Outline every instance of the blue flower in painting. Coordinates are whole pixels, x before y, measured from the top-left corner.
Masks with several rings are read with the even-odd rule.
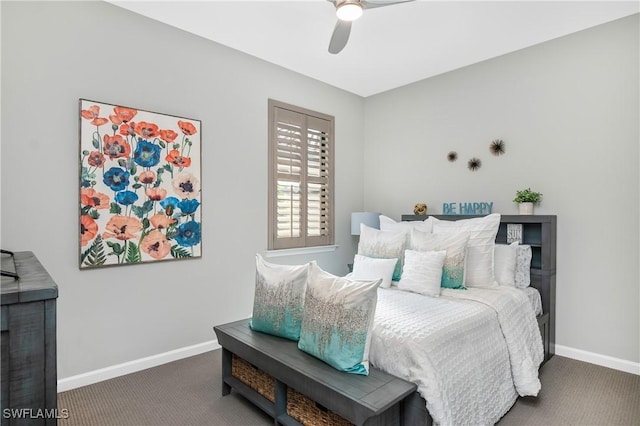
[[[126,206],[134,203],[138,200],[138,196],[135,192],[129,191],[121,191],[123,192],[118,192],[115,196],[115,201],[118,203]]]
[[[145,140],[140,140],[137,145],[134,154],[134,162],[139,165],[143,167],[151,167],[157,165],[160,161],[161,150],[160,146],[154,144]]]
[[[198,208],[200,204],[198,200],[196,199],[185,199],[181,201],[177,204],[177,205],[181,210],[184,214],[193,214]]]
[[[201,235],[201,227],[200,223],[193,221],[189,221],[179,226],[177,230],[177,234],[175,237],[176,241],[182,246],[191,246],[196,245],[200,243]]]
[[[110,187],[114,191],[121,191],[125,189],[129,184],[129,172],[121,168],[116,167],[112,167],[104,173],[103,180],[104,184]]]
[[[178,205],[180,201],[178,198],[174,197],[168,197],[159,202],[161,206],[165,211],[165,215],[171,216]]]

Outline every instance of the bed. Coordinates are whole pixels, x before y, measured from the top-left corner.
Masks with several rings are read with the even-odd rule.
[[[372,366],[416,384],[418,389],[405,408],[405,424],[494,424],[509,410],[519,396],[536,396],[541,388],[538,376],[538,368],[553,355],[555,320],[555,246],[556,216],[506,216],[502,215],[495,242],[501,244],[507,243],[507,224],[521,224],[522,243],[531,245],[533,253],[530,266],[531,286],[526,288],[499,287],[495,288],[470,288],[466,291],[443,289],[437,298],[400,290],[395,286],[378,289],[378,299],[369,355]],[[440,220],[469,219],[473,216],[434,216]],[[403,220],[424,220],[425,216],[406,215]]]
[[[223,348],[223,394],[237,390],[282,424],[308,424],[290,413],[289,388],[298,391],[313,405],[319,404],[318,416],[334,415],[358,425],[425,425],[494,424],[509,410],[519,396],[538,394],[541,390],[538,368],[554,354],[555,320],[556,216],[432,216],[430,221],[439,221],[426,236],[417,231],[426,217],[410,215],[393,225],[411,228],[411,232],[385,233],[383,229],[376,231],[382,238],[367,247],[365,234],[361,234],[351,279],[330,274],[313,262],[303,265],[279,265],[267,263],[257,255],[256,291],[250,328],[246,321],[214,327]],[[334,366],[331,359],[310,351],[305,346],[314,330],[311,326],[319,317],[330,331],[345,325],[347,339],[355,340],[361,329],[351,329],[351,318],[367,323],[365,335],[369,336],[364,352],[346,350],[342,342],[331,354],[341,357],[357,354],[359,372],[367,359],[372,375],[346,374],[355,370]],[[503,264],[499,266],[497,251],[513,253],[513,244],[506,244],[513,235],[519,235],[522,251],[530,253],[525,267],[530,286],[516,289],[516,279],[523,270],[511,271],[515,285],[504,285]],[[440,273],[430,284],[434,294],[425,294],[420,287],[406,288],[414,272],[410,254],[441,259],[431,270]],[[357,277],[359,256],[371,265],[385,265],[385,279]],[[235,358],[243,359],[251,368],[247,377],[234,373]],[[391,277],[397,272],[399,252],[404,255],[399,282],[393,285]],[[476,232],[474,225],[491,221],[490,233]],[[357,295],[362,298],[344,305],[331,302]],[[333,316],[363,311],[370,312],[360,317]],[[500,282],[500,286],[478,286],[483,280]],[[253,384],[256,377],[266,378],[266,386]],[[355,416],[356,408],[366,411],[370,417]],[[316,304],[323,292],[330,303]],[[365,401],[373,395],[377,403],[374,407]],[[398,254],[383,253],[393,245]],[[427,247],[435,241],[448,247]],[[330,315],[314,310],[321,305]],[[301,316],[302,324],[291,320],[297,315]],[[261,389],[268,389],[268,397],[263,396]]]

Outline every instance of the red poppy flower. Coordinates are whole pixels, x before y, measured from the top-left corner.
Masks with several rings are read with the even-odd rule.
[[[92,151],[89,155],[87,159],[88,163],[92,166],[97,167],[101,167],[103,166],[105,162],[105,158],[101,152],[97,151]]]
[[[83,205],[92,207],[98,209],[105,209],[110,207],[110,200],[108,196],[102,193],[97,192],[91,188],[82,188],[81,191],[81,202]]]
[[[96,235],[98,230],[98,226],[94,220],[94,219],[87,215],[81,215],[80,218],[81,247],[87,245]]]
[[[196,133],[197,131],[195,127],[192,123],[184,121],[178,120],[178,125],[182,131],[185,135],[192,135]]]
[[[189,157],[185,157],[181,156],[178,150],[171,150],[167,156],[166,156],[165,160],[173,164],[178,167],[189,167],[191,164],[191,160]]]
[[[174,141],[178,135],[175,131],[171,130],[160,130],[160,138],[164,140],[166,142],[170,143]]]
[[[114,124],[118,125],[124,123],[130,122],[137,113],[137,110],[118,106],[117,105],[114,109],[115,114],[108,117]]]
[[[82,117],[86,119],[90,119],[91,120],[97,117],[98,117],[100,108],[96,105],[92,105],[88,110],[82,110],[81,113]]]
[[[159,135],[159,130],[157,125],[152,123],[148,123],[143,121],[138,123],[135,127],[135,133],[142,137],[146,139],[155,137]]]
[[[104,152],[112,159],[123,157],[129,157],[131,152],[131,148],[129,144],[122,136],[118,135],[110,136],[105,134],[103,138],[104,146]]]
[[[98,126],[105,124],[108,120],[104,118],[99,117],[99,112],[100,108],[96,105],[92,105],[88,110],[81,110],[81,114],[83,118],[91,120],[91,124]]]
[[[133,136],[135,135],[135,131],[136,123],[134,122],[127,122],[129,123],[124,123],[120,125],[119,133],[124,136]]]

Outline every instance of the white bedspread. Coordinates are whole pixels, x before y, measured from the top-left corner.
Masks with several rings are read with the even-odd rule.
[[[393,289],[379,289],[374,329],[371,342],[370,361],[376,367],[417,384],[418,390],[427,403],[427,409],[436,423],[443,425],[487,425],[496,423],[512,406],[518,395],[537,395],[540,388],[537,369],[543,359],[543,348],[535,316],[526,295],[516,289],[504,288],[495,290],[471,289],[464,291],[444,289],[439,299]]]

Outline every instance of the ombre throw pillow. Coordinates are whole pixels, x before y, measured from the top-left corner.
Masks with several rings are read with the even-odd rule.
[[[444,261],[441,282],[441,288],[460,289],[466,289],[464,282],[465,258],[468,240],[469,240],[469,233],[465,232],[460,232],[452,234],[437,234],[427,233],[412,229],[410,241],[410,249],[418,251],[433,251],[446,250],[446,256]]]
[[[299,265],[283,265],[268,263],[258,254],[256,258],[256,268],[255,291],[253,313],[250,325],[251,329],[293,340],[299,340],[300,332],[303,313],[305,293],[307,285],[309,264]]]
[[[369,375],[369,350],[374,317],[377,301],[377,289],[383,280],[358,281],[343,277],[337,277],[312,264],[310,268],[308,285],[305,297],[304,311],[298,348],[320,359],[338,370],[354,374]]]
[[[374,258],[397,259],[392,279],[394,281],[399,281],[402,271],[402,259],[406,244],[407,233],[406,230],[392,231],[381,231],[361,224],[361,231],[357,254],[368,257]]]

